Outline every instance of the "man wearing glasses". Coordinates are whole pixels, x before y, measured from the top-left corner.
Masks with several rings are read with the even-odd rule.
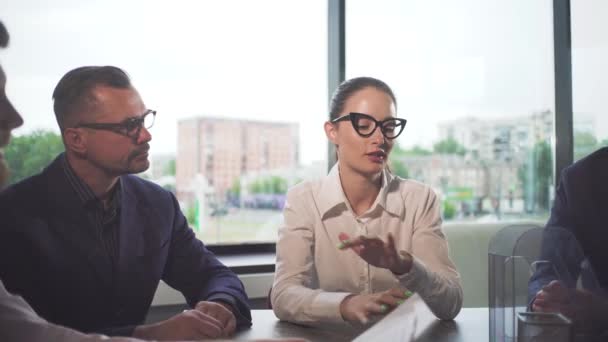
[[[151,128],[157,112],[147,108],[125,72],[118,68],[109,66],[89,66],[71,70],[58,83],[53,94],[55,115],[62,133],[65,151],[42,172],[10,187],[0,194],[0,215],[3,219],[0,235],[0,276],[9,291],[22,295],[41,316],[52,322],[82,331],[155,339],[193,339],[225,337],[234,333],[235,329],[251,326],[251,318],[243,285],[235,274],[217,260],[194,235],[172,194],[158,186],[132,175],[146,170],[149,166],[148,154]],[[181,291],[192,309],[156,324],[143,324],[160,279]]]

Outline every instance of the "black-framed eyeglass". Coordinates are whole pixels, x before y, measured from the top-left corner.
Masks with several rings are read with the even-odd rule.
[[[156,111],[154,110],[148,110],[141,115],[141,116],[129,118],[119,123],[81,123],[75,126],[76,129],[81,127],[100,130],[108,130],[131,138],[135,138],[139,136],[142,127],[148,129],[152,127],[155,121]]]
[[[384,137],[390,140],[397,138],[402,132],[408,120],[400,118],[389,118],[379,121],[367,114],[351,112],[351,113],[342,116],[331,120],[332,123],[336,123],[340,121],[349,120],[351,121],[353,127],[358,134],[363,137],[368,137],[372,135],[379,126]]]

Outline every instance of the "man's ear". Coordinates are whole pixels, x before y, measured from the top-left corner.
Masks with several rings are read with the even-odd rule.
[[[84,154],[87,150],[87,139],[86,135],[81,129],[77,128],[66,128],[63,133],[63,137],[66,149],[66,150],[70,150],[79,154]]]
[[[329,122],[325,122],[324,127],[325,132],[328,139],[332,144],[337,145],[338,145],[337,129],[335,125]]]

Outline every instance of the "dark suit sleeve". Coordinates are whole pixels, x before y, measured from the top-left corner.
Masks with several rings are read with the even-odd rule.
[[[577,279],[581,271],[580,266],[584,258],[582,250],[574,234],[574,220],[569,195],[569,188],[571,185],[568,178],[568,168],[562,172],[559,184],[556,191],[556,195],[549,220],[543,232],[543,236],[539,260],[536,264],[536,269],[529,282],[528,289],[528,294],[531,304],[537,292],[545,285],[554,280],[561,280],[564,284],[570,288],[575,287]]]
[[[200,301],[221,301],[230,305],[237,320],[237,329],[251,327],[251,314],[243,284],[235,274],[218,260],[214,254],[205,248],[202,242],[196,238],[192,230],[188,227],[187,222],[179,207],[175,197],[171,196],[175,213],[173,221],[173,227],[167,263],[163,275],[163,280],[169,285],[183,293],[189,305],[193,307]]]

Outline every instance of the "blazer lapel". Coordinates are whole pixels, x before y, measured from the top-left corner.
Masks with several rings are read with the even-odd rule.
[[[135,267],[139,257],[144,256],[144,228],[147,224],[149,214],[144,204],[141,204],[131,190],[131,185],[128,177],[122,177],[121,192],[121,206],[119,236],[119,255],[118,260],[119,282],[123,282],[132,275],[127,274]]]
[[[95,228],[84,209],[82,204],[65,175],[60,159],[64,155],[60,155],[44,172],[47,189],[50,217],[49,227],[58,233],[58,237],[66,242],[67,246],[64,250],[64,254],[74,252],[73,257],[83,257],[90,264],[93,271],[102,283],[109,285],[112,280],[112,268],[111,261],[96,233]],[[79,273],[85,270],[74,270]]]

